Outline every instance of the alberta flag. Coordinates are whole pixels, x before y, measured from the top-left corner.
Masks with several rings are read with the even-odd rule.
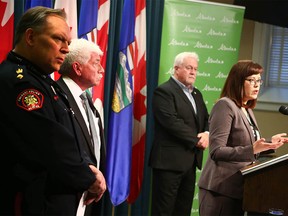
[[[5,58],[6,60],[6,56],[13,46],[14,24],[14,0],[1,0],[0,3],[0,19],[1,23],[0,30],[0,39],[1,43],[0,50],[0,64]]]
[[[123,202],[124,202],[129,194],[130,186],[131,160],[132,142],[133,114],[133,84],[132,75],[134,66],[133,63],[134,53],[133,46],[135,34],[135,0],[124,0],[124,4],[122,14],[122,20],[120,34],[119,51],[118,55],[119,61],[118,69],[116,73],[115,82],[112,105],[112,109],[110,115],[108,129],[107,152],[107,158],[106,179],[111,201],[115,207]]]

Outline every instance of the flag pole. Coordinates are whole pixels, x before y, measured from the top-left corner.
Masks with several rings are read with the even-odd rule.
[[[131,204],[128,204],[128,216],[131,216]]]
[[[115,214],[115,207],[116,206],[112,205],[112,212],[111,216],[114,216]]]

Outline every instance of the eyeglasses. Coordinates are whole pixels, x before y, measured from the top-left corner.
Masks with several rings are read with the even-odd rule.
[[[260,80],[250,79],[246,79],[244,80],[248,81],[251,86],[255,86],[257,82],[257,85],[262,85],[263,84],[263,80],[259,79]]]

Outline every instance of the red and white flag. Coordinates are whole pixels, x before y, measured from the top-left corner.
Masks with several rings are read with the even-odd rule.
[[[78,37],[77,28],[77,0],[55,0],[54,8],[56,9],[56,8],[60,9],[64,9],[67,15],[67,19],[68,25],[69,25],[71,30],[71,34],[72,38],[76,38]]]
[[[133,137],[131,170],[130,191],[127,201],[129,203],[135,202],[141,190],[143,178],[144,162],[145,151],[146,131],[146,96],[147,98],[146,89],[146,5],[146,1],[140,0],[135,0],[135,17],[136,15],[135,24],[135,49],[134,47],[135,54],[133,75],[134,85],[134,106],[133,113],[134,117],[133,128]]]
[[[70,27],[71,32],[71,36],[72,38],[76,38],[78,37],[77,28],[77,0],[55,0],[54,8],[57,9],[64,9],[67,15],[67,22]],[[61,75],[57,72],[55,72],[51,74],[51,78],[55,80],[57,80],[60,76]]]
[[[13,47],[14,24],[14,0],[0,0],[0,19],[1,23],[0,30],[0,39],[1,43],[0,50],[0,64],[5,58],[6,60],[6,56],[8,53]]]
[[[103,55],[101,59],[101,64],[105,71],[106,63],[107,52],[108,42],[109,20],[110,12],[110,0],[82,0],[79,17],[78,38],[85,38],[90,41],[97,43],[103,52]],[[92,93],[92,97],[94,102],[95,107],[96,107],[100,114],[102,119],[104,119],[103,112],[104,91],[104,87],[105,73],[104,73],[99,86],[96,86],[91,89]]]

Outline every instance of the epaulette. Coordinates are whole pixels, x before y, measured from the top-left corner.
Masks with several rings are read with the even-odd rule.
[[[24,75],[23,71],[24,73],[24,71],[23,67],[21,67],[19,66],[15,71],[15,75],[16,79],[20,79],[19,80],[23,79]]]

